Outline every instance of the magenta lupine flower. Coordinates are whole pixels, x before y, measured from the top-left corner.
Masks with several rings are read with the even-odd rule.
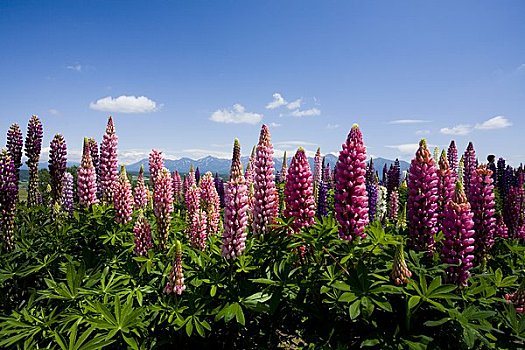
[[[274,223],[278,215],[279,205],[278,200],[279,200],[274,178],[274,173],[273,146],[271,142],[270,132],[266,125],[262,125],[258,144],[256,150],[256,156],[254,164],[255,175],[254,182],[253,225],[253,234],[256,235],[266,234],[269,229],[269,225]]]
[[[93,166],[88,144],[88,140],[86,137],[84,140],[82,160],[79,169],[78,167],[77,184],[77,190],[79,201],[80,206],[87,207],[94,204],[98,203],[97,194],[97,186],[95,170]]]
[[[240,144],[238,139],[235,139],[234,144],[232,161],[230,174],[230,178],[226,185],[224,217],[224,229],[221,250],[221,255],[228,259],[235,258],[241,255],[245,248],[245,242],[247,233],[248,217],[248,188],[243,175],[242,166],[240,159]]]
[[[159,239],[159,246],[163,249],[166,247],[173,210],[173,192],[170,172],[165,168],[160,170],[160,171],[154,184],[153,208],[157,224],[157,235]]]
[[[159,173],[164,167],[164,157],[161,151],[154,149],[153,148],[149,155],[149,165],[150,181],[153,186],[155,185],[156,179]]]
[[[457,182],[454,197],[451,201],[448,202],[445,208],[443,225],[442,230],[445,237],[441,253],[441,258],[444,263],[455,265],[447,267],[446,272],[449,281],[465,287],[470,274],[469,271],[473,265],[474,238],[474,226],[473,215],[470,204],[464,192],[461,183]]]
[[[12,158],[14,163],[16,179],[17,179],[17,187],[18,185],[20,168],[22,163],[23,136],[20,127],[17,123],[13,123],[10,127],[7,133],[7,140],[6,147]]]
[[[417,250],[422,251],[432,251],[434,248],[434,237],[438,230],[438,176],[436,167],[431,154],[427,147],[426,140],[422,139],[419,144],[419,148],[411,164],[409,171],[407,205],[407,215],[409,240],[409,244]]]
[[[439,161],[438,178],[438,226],[441,226],[443,221],[443,215],[447,202],[453,198],[455,190],[455,184],[454,175],[452,171],[449,166],[448,160],[444,150],[443,150],[440,157]]]
[[[469,143],[464,155],[464,167],[463,182],[466,196],[470,199],[470,191],[472,179],[476,170],[477,166],[477,162],[475,150],[472,142]]]
[[[27,198],[29,207],[41,204],[41,195],[39,191],[38,166],[40,157],[43,134],[43,128],[39,118],[34,114],[30,119],[28,124],[25,145],[25,154],[27,158],[26,164],[28,165],[29,171],[28,198]]]
[[[525,189],[521,186],[512,186],[508,192],[504,206],[504,217],[505,221],[508,231],[509,236],[515,239],[520,239],[525,238]]]
[[[281,182],[286,182],[287,175],[288,173],[287,157],[287,153],[288,152],[284,151],[283,161],[280,173],[281,178]]]
[[[346,141],[342,146],[335,169],[335,208],[336,218],[339,224],[339,234],[342,239],[348,240],[352,240],[357,237],[366,238],[364,230],[369,221],[368,210],[368,199],[365,181],[366,165],[366,148],[363,141],[362,134],[357,124],[353,124]]]
[[[407,284],[412,276],[412,272],[409,270],[404,257],[404,252],[403,245],[399,244],[396,248],[392,270],[390,277],[394,282],[394,284],[398,286],[402,284]]]
[[[188,213],[193,212],[200,208],[201,193],[201,189],[195,184],[194,184],[186,190],[185,202],[186,208]]]
[[[63,180],[62,191],[61,204],[64,211],[70,214],[72,214],[73,210],[73,175],[68,172],[67,171],[64,175]]]
[[[248,185],[248,186],[254,182],[255,172],[254,166],[255,162],[256,154],[256,146],[253,146],[250,157],[247,164],[245,172],[245,179]]]
[[[145,166],[141,165],[134,190],[134,205],[136,209],[145,209],[148,204],[148,190],[145,184],[144,173],[144,167]]]
[[[192,246],[198,249],[204,250],[206,247],[207,232],[208,232],[206,212],[200,208],[201,198],[201,189],[194,183],[186,192],[187,223],[187,234]]]
[[[322,160],[320,148],[318,148],[314,157],[313,181],[314,193],[317,194],[317,189],[322,177],[321,170]]]
[[[390,222],[395,223],[396,223],[398,218],[399,204],[399,193],[397,188],[391,192],[389,201],[388,202],[388,218]]]
[[[115,132],[113,121],[110,115],[107,125],[105,134],[104,134],[102,142],[100,146],[100,152],[99,167],[100,171],[99,178],[100,192],[102,200],[108,203],[112,201],[113,197],[113,188],[118,176],[118,163],[117,152],[118,138]]]
[[[449,165],[450,169],[454,175],[457,175],[458,167],[458,152],[454,140],[452,140],[447,151],[447,158]]]
[[[98,178],[99,174],[99,151],[97,141],[93,138],[89,138],[88,140],[91,158],[92,158],[93,165],[95,169]]]
[[[122,165],[120,174],[118,180],[115,185],[114,189],[114,193],[113,200],[115,211],[115,221],[121,224],[125,224],[131,221],[132,214],[133,210],[133,198],[131,185],[127,176],[125,166]]]
[[[505,239],[509,237],[508,233],[508,229],[504,221],[503,216],[498,213],[495,215],[496,221],[495,227],[496,225],[495,236],[498,237],[505,238]]]
[[[219,228],[220,218],[220,201],[219,196],[216,189],[213,176],[211,172],[207,172],[201,179],[199,185],[201,192],[201,207],[206,214],[207,219],[207,223],[208,235],[212,235],[217,233]]]
[[[6,251],[14,249],[14,241],[13,239],[15,226],[16,204],[18,200],[18,189],[15,165],[12,157],[7,150],[2,150],[0,153],[0,234],[1,232],[0,242]]]
[[[513,293],[507,294],[506,293],[504,297],[508,303],[513,304],[516,310],[516,313],[520,314],[524,314],[525,312],[525,279],[523,279],[521,283],[519,288]]]
[[[168,281],[166,285],[164,290],[166,294],[174,293],[178,295],[182,294],[186,288],[186,286],[184,282],[184,278],[182,262],[182,248],[181,244],[178,239],[176,242],[176,254],[172,270],[169,276]]]
[[[56,134],[50,144],[49,161],[49,167],[51,191],[52,203],[61,203],[63,180],[67,165],[67,151],[66,144],[64,138],[61,134]]]
[[[188,173],[187,176],[189,182],[189,186],[188,188],[192,186],[197,184],[195,173],[195,169],[194,169],[193,165],[190,165],[190,168]]]
[[[148,252],[153,246],[152,239],[151,228],[150,224],[148,220],[144,215],[142,210],[140,210],[139,215],[134,225],[133,230],[134,234],[135,252],[137,256],[146,256]]]
[[[313,191],[312,175],[306,154],[301,146],[297,151],[291,162],[286,181],[284,192],[285,201],[284,218],[294,218],[292,225],[293,233],[299,232],[302,228],[310,226],[314,223],[315,209],[315,201]]]
[[[477,169],[472,178],[471,185],[471,197],[470,201],[473,214],[475,237],[475,253],[478,262],[484,263],[490,249],[494,243],[494,237],[496,229],[495,208],[495,196],[493,191],[494,187],[492,173],[485,165],[481,165]]]
[[[174,198],[175,201],[178,202],[181,200],[182,194],[182,185],[181,178],[179,172],[176,170],[172,172],[172,182]]]

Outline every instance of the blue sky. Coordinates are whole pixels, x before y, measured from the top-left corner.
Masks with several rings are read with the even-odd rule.
[[[403,1],[88,1],[12,1],[0,1],[0,92],[1,96],[0,129],[5,131],[11,123],[18,122],[24,129],[31,114],[39,114],[44,124],[46,146],[55,133],[62,132],[66,138],[72,159],[78,159],[83,136],[92,136],[100,141],[109,113],[115,117],[121,160],[126,163],[145,157],[151,148],[162,149],[169,158],[184,156],[199,158],[209,154],[229,158],[234,137],[239,137],[245,155],[257,141],[261,123],[269,124],[277,154],[303,146],[311,152],[320,146],[323,153],[338,152],[353,122],[360,124],[370,155],[411,160],[417,142],[424,136],[431,145],[445,147],[454,138],[461,151],[472,140],[482,161],[489,152],[505,157],[515,164],[525,160],[525,5],[525,1],[443,1],[437,2]]]

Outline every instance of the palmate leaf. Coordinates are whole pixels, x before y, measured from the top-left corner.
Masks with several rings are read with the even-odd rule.
[[[54,332],[54,337],[56,342],[62,350],[92,350],[101,349],[113,343],[116,340],[106,340],[104,335],[100,335],[92,334],[95,329],[93,326],[89,328],[77,337],[78,333],[78,328],[79,322],[75,322],[71,329],[69,333],[69,340],[67,343],[65,338],[57,332]]]

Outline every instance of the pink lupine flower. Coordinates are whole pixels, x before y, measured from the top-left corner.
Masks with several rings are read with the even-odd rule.
[[[390,195],[390,199],[388,201],[388,218],[390,222],[395,223],[396,223],[398,218],[399,204],[399,192],[397,188],[393,189]]]
[[[113,121],[111,115],[108,119],[106,130],[100,148],[99,170],[100,168],[99,181],[101,198],[104,202],[108,203],[112,202],[113,196],[113,188],[118,176],[118,161],[117,152],[118,138],[115,132]]]
[[[255,145],[252,149],[250,157],[248,161],[245,173],[245,179],[248,185],[254,183],[255,171],[254,167],[256,155],[256,147]]]
[[[505,238],[505,239],[509,237],[508,233],[508,229],[505,223],[502,215],[498,214],[495,215],[496,221],[496,227],[495,236],[498,237]]]
[[[275,184],[274,173],[273,146],[271,142],[270,132],[266,125],[262,125],[258,144],[256,148],[256,157],[254,163],[255,176],[254,181],[253,225],[252,223],[254,235],[263,235],[269,232],[269,226],[275,222],[278,215],[279,206],[278,199],[278,195]]]
[[[226,186],[225,202],[224,227],[223,238],[221,248],[221,255],[228,259],[241,256],[245,248],[245,242],[247,233],[248,215],[248,189],[243,175],[242,166],[240,159],[240,144],[238,139],[235,139],[234,144],[232,162],[231,167],[230,178]]]
[[[310,226],[314,223],[315,209],[315,201],[313,193],[312,175],[306,154],[303,148],[299,148],[296,153],[291,162],[287,177],[284,191],[285,203],[284,216],[287,218],[294,218],[292,225],[293,233],[299,232],[302,228]]]
[[[213,176],[211,172],[207,172],[201,179],[199,185],[201,192],[201,207],[205,212],[207,217],[207,221],[208,235],[212,235],[217,233],[219,228],[220,218],[220,199],[216,189]]]
[[[157,235],[159,239],[159,246],[163,249],[166,247],[173,210],[173,192],[171,178],[169,171],[165,168],[160,170],[154,185],[153,206],[157,224]]]
[[[366,238],[364,230],[369,221],[368,212],[368,199],[365,181],[366,165],[366,148],[363,141],[362,134],[357,124],[353,124],[346,141],[342,146],[335,169],[335,206],[336,218],[339,224],[339,234],[342,239],[350,241],[357,237]]]
[[[146,256],[149,250],[153,247],[151,229],[150,223],[144,215],[142,210],[140,210],[139,215],[134,225],[133,230],[134,234],[135,252],[137,256]]]
[[[318,148],[315,155],[314,160],[313,182],[314,188],[314,192],[317,193],[316,187],[317,188],[320,182],[322,177],[321,170],[322,164],[322,160],[320,148]]]
[[[182,185],[181,178],[179,172],[176,170],[172,172],[172,182],[174,194],[174,199],[176,202],[180,201],[182,194]]]
[[[194,183],[186,192],[187,223],[187,235],[192,245],[196,248],[204,250],[206,246],[207,232],[207,217],[205,212],[200,208],[201,196],[201,189]]]
[[[97,186],[95,170],[93,166],[88,144],[88,140],[86,137],[84,140],[83,153],[80,167],[78,168],[77,185],[77,189],[79,201],[80,206],[87,207],[94,204],[98,203],[97,194]]]
[[[443,215],[445,207],[449,200],[453,199],[455,188],[454,181],[454,174],[450,168],[447,157],[444,150],[441,154],[439,161],[438,178],[438,226],[441,226],[443,221]]]
[[[136,209],[145,209],[148,205],[148,190],[145,184],[144,173],[144,167],[142,164],[141,166],[137,180],[134,190],[134,204]]]
[[[164,156],[163,158],[162,152],[155,149],[154,149],[150,152],[149,157],[149,165],[150,181],[153,186],[154,186],[157,177],[159,173],[164,167]]]
[[[164,290],[166,294],[174,293],[178,295],[182,294],[186,288],[186,286],[184,282],[184,278],[182,262],[182,248],[181,244],[178,239],[176,242],[176,254],[172,270],[169,276],[168,281]]]
[[[115,185],[113,198],[115,211],[115,219],[117,223],[124,224],[128,223],[131,219],[132,214],[133,210],[133,197],[132,192],[131,185],[127,176],[125,166],[121,166],[121,171],[118,180]]]

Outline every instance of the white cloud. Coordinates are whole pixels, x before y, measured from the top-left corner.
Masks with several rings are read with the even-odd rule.
[[[423,130],[418,130],[414,133],[417,135],[426,135],[430,134],[430,130],[425,129]]]
[[[302,103],[302,99],[298,99],[294,101],[288,103],[286,107],[291,110],[295,109],[299,109],[301,107]]]
[[[447,135],[452,135],[461,136],[469,134],[472,130],[472,129],[471,125],[465,124],[458,124],[458,125],[451,127],[445,127],[440,129],[440,132]]]
[[[510,120],[503,116],[496,116],[492,118],[487,120],[480,124],[476,124],[475,128],[477,129],[486,130],[499,129],[508,127],[512,125],[512,121],[511,123]]]
[[[59,115],[60,113],[61,112],[56,109],[52,109],[54,108],[48,110],[48,111],[50,115]]]
[[[266,109],[275,109],[282,106],[287,105],[288,102],[284,99],[280,93],[275,93],[272,95],[274,100],[266,105]]]
[[[259,123],[262,119],[264,115],[260,114],[251,112],[246,112],[245,107],[239,104],[234,104],[233,109],[229,110],[225,109],[220,109],[212,113],[209,119],[215,122],[224,123],[231,123],[238,124],[240,123],[255,124]]]
[[[268,125],[271,127],[275,127],[274,128],[282,126],[283,125],[278,123],[272,122]]]
[[[127,96],[124,95],[114,98],[110,96],[106,97],[100,99],[95,102],[90,103],[90,108],[95,110],[108,112],[129,113],[148,113],[157,111],[160,106],[158,107],[156,102],[144,96]]]
[[[414,124],[427,123],[431,122],[429,120],[413,119],[396,119],[398,120],[393,120],[387,123],[390,124]]]
[[[289,115],[296,117],[316,116],[318,116],[321,114],[321,111],[315,107],[307,110],[295,110]]]
[[[335,129],[339,128],[340,125],[338,124],[334,124],[328,123],[326,126],[327,129]]]
[[[415,154],[419,147],[419,143],[409,143],[409,144],[389,145],[385,146],[385,147],[393,149],[395,149],[399,152],[403,154]]]
[[[72,70],[79,72],[83,71],[82,70],[82,65],[79,63],[75,63],[74,65],[70,65],[66,66],[67,69]]]

